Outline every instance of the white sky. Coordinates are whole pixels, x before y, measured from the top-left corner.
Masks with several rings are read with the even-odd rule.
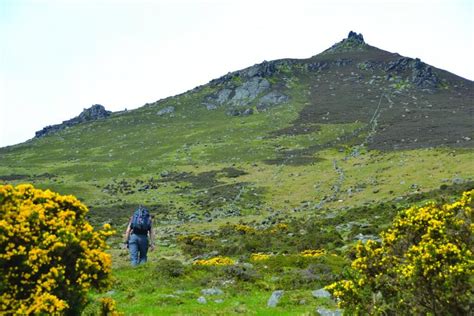
[[[148,0],[63,0],[0,0],[0,147],[22,142],[33,137],[35,132],[47,125],[56,124],[78,115],[83,109],[95,104],[102,104],[109,110],[133,109],[150,102],[186,91],[227,73],[267,60],[283,58],[307,58],[319,53],[347,36],[350,30],[363,34],[368,44],[409,57],[419,57],[425,62],[469,79],[474,80],[474,1],[446,0],[323,0],[260,1],[256,0]]]

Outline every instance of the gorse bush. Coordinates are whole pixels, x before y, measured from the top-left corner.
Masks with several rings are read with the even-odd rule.
[[[102,231],[95,231],[85,218],[89,209],[73,196],[62,196],[54,192],[36,189],[31,185],[19,185],[15,187],[8,185],[1,185],[0,192],[0,314],[40,314],[49,315],[64,314],[75,315],[80,314],[87,302],[87,294],[90,288],[102,289],[108,286],[110,281],[111,259],[104,251],[106,247],[105,239],[114,233],[107,223]]]
[[[370,241],[365,244],[359,243],[356,248],[356,257],[352,264],[353,272],[349,278],[333,284],[327,287],[347,311],[356,315],[390,315],[394,314],[413,315],[467,315],[472,313],[474,260],[472,197],[474,190],[464,193],[461,199],[451,204],[439,205],[431,203],[421,207],[412,207],[401,212],[387,231],[381,234],[382,239],[381,243]]]

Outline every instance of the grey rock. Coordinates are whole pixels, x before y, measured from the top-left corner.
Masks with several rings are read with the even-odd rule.
[[[348,35],[348,40],[352,40],[360,43],[364,43],[364,39],[362,34],[361,33],[357,34],[356,32],[350,31]]]
[[[242,109],[236,108],[232,108],[234,109],[230,109],[227,113],[227,115],[232,116],[248,116],[253,114],[254,113],[253,109],[249,108]]]
[[[323,52],[324,53],[331,53],[338,52],[351,51],[364,49],[367,45],[365,42],[362,34],[357,34],[356,32],[350,31],[347,38],[344,39],[340,42],[335,44],[328,49]]]
[[[327,69],[329,67],[328,63],[324,62],[313,62],[315,63],[310,63],[306,66],[309,71],[321,71]]]
[[[456,177],[452,179],[452,183],[455,184],[460,184],[464,183],[464,182],[463,178],[459,177]]]
[[[214,303],[220,304],[224,302],[224,300],[222,299],[217,299],[213,301],[216,302]]]
[[[324,288],[320,288],[322,289],[315,290],[311,292],[313,296],[313,297],[318,298],[331,298],[331,294],[326,290]]]
[[[356,240],[358,240],[362,242],[362,243],[366,243],[369,240],[378,241],[376,242],[381,242],[381,240],[378,236],[372,235],[364,235],[360,233],[353,238]]]
[[[205,105],[208,111],[209,110],[214,110],[218,108],[217,105],[210,103],[205,103]]]
[[[82,123],[106,118],[111,115],[111,111],[106,111],[103,105],[95,104],[89,108],[84,110],[76,117],[69,120],[64,121],[60,124],[52,125],[44,127],[43,129],[35,133],[35,137],[38,138],[55,133],[59,131],[73,126]]]
[[[406,57],[403,57],[391,62],[387,66],[385,70],[389,73],[395,73],[401,76],[411,72],[411,76],[406,77],[410,82],[414,84],[418,87],[430,90],[435,90],[440,82],[438,76],[433,72],[431,67],[424,63],[418,58],[414,59]]]
[[[339,309],[331,310],[321,307],[319,307],[315,310],[320,314],[318,315],[325,316],[342,316],[342,310]]]
[[[337,66],[342,67],[340,66],[345,66],[353,62],[352,61],[351,59],[342,59],[340,58],[338,59],[333,63]]]
[[[278,290],[273,292],[268,301],[267,304],[268,307],[276,307],[284,293],[284,291],[282,290]]]
[[[257,76],[260,77],[268,77],[272,76],[276,71],[277,73],[277,68],[276,66],[278,61],[263,61],[262,63],[252,66],[241,71],[242,75],[249,78]]]
[[[235,89],[234,96],[231,98],[230,103],[236,105],[246,105],[253,101],[258,95],[266,91],[270,88],[270,83],[266,79],[259,77],[254,77],[249,80],[245,82],[240,86]]]
[[[204,296],[200,296],[197,300],[198,303],[202,304],[206,304],[207,302],[206,298]]]
[[[220,105],[221,105],[226,102],[227,102],[232,92],[232,90],[226,88],[219,91],[216,97],[216,102]]]
[[[156,113],[156,115],[161,116],[168,114],[170,114],[174,112],[175,111],[175,107],[171,106],[167,106],[169,107],[166,107],[160,110]]]
[[[289,97],[279,92],[275,91],[272,91],[260,98],[260,99],[257,105],[257,108],[259,111],[264,110],[271,107],[288,101]]]
[[[221,295],[225,293],[220,289],[218,288],[209,288],[207,289],[203,289],[201,290],[201,294],[205,296],[216,295]]]

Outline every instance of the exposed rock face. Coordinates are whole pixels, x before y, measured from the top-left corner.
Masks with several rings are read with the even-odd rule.
[[[408,80],[414,84],[418,87],[427,89],[432,90],[436,89],[440,82],[439,78],[436,74],[432,72],[432,68],[417,58],[415,59],[403,57],[395,61],[390,63],[389,64],[386,70],[389,73],[396,74],[401,76],[408,75]]]
[[[231,104],[236,105],[246,105],[253,101],[258,95],[266,91],[270,88],[270,83],[265,79],[261,77],[253,77],[253,78],[245,82],[240,86],[235,89],[234,94],[230,101]]]
[[[231,73],[210,82],[211,86],[223,87],[214,93],[207,96],[202,104],[209,110],[214,110],[222,106],[229,106],[231,109],[227,111],[228,115],[234,116],[249,115],[253,114],[253,110],[247,107],[257,99],[257,106],[258,110],[270,108],[272,106],[283,103],[289,100],[289,97],[275,89],[267,78],[269,78],[285,69],[292,66],[295,62],[294,60],[278,60],[270,62],[266,61],[236,72]]]
[[[82,123],[106,118],[111,115],[111,111],[107,111],[102,105],[96,104],[87,109],[85,109],[76,117],[66,121],[64,121],[60,124],[48,126],[45,127],[41,130],[36,132],[35,137],[39,138],[59,131],[72,126]]]
[[[257,108],[260,111],[265,110],[272,107],[273,106],[289,101],[289,97],[279,92],[275,91],[272,91],[265,95],[258,101]]]

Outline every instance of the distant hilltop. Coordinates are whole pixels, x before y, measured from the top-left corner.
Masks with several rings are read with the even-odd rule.
[[[89,108],[82,111],[78,116],[73,118],[69,120],[64,121],[60,124],[52,125],[44,127],[43,129],[35,133],[35,137],[38,138],[51,134],[72,126],[82,123],[106,118],[106,117],[110,116],[111,112],[106,110],[105,107],[99,104],[95,104]]]

